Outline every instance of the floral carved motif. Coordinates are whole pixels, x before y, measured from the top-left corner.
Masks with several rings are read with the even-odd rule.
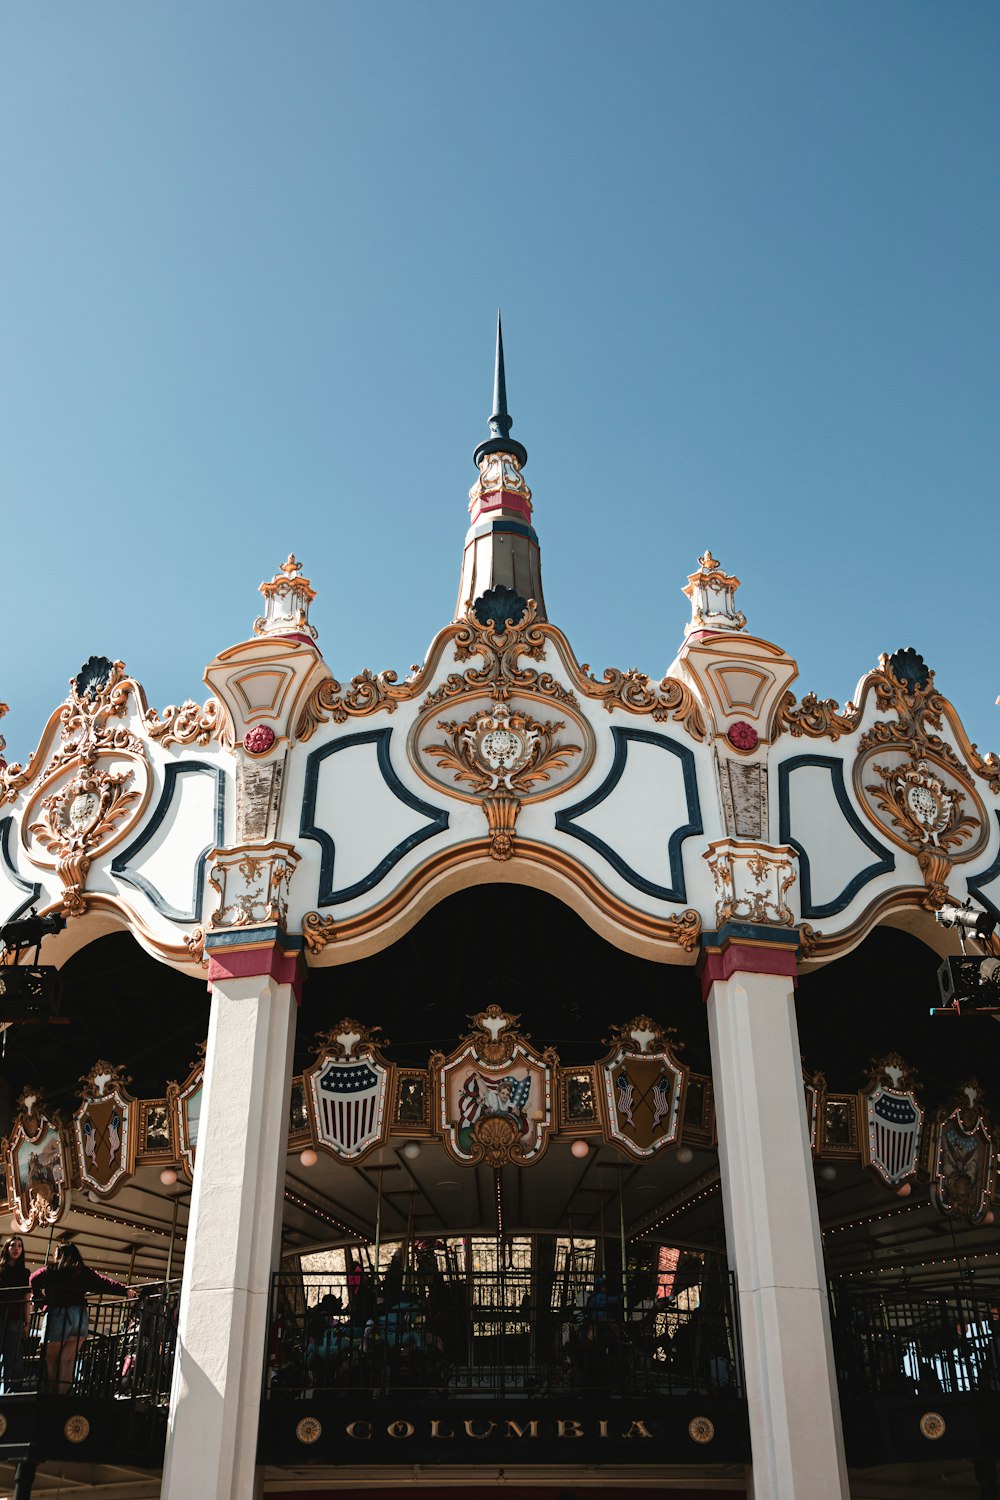
[[[48,776],[76,760],[91,761],[99,755],[111,752],[127,752],[145,760],[144,743],[124,725],[112,721],[124,718],[127,713],[130,695],[134,694],[141,708],[145,708],[142,688],[128,676],[123,662],[92,656],[70,683],[70,693],[59,715],[60,744],[45,763],[46,736],[41,751],[30,757],[27,767],[15,762],[0,772],[0,801],[6,800],[34,779],[43,766]]]
[[[469,783],[476,793],[494,792],[502,789],[529,795],[536,782],[549,780],[554,770],[565,768],[569,757],[580,753],[582,746],[560,744],[554,736],[565,727],[565,720],[539,722],[529,714],[515,710],[502,703],[490,709],[479,710],[463,722],[439,721],[438,726],[447,736],[445,742],[426,746],[425,753],[436,758],[438,765],[453,771],[455,780]]]
[[[739,920],[769,925],[790,926],[794,925],[794,915],[785,898],[796,880],[794,858],[788,849],[767,846],[760,848],[726,839],[711,845],[706,855],[716,888],[716,923],[720,928],[730,921]]]
[[[131,770],[111,772],[93,764],[84,764],[70,780],[39,802],[40,820],[29,825],[27,832],[35,837],[44,849],[56,856],[56,869],[64,888],[63,906],[68,915],[81,915],[86,906],[83,894],[92,854],[139,798],[140,792],[125,790],[133,775]]]
[[[919,760],[916,764],[905,767],[874,765],[872,769],[881,780],[865,787],[907,840],[919,848],[927,846],[945,850],[956,847],[968,839],[979,824],[979,819],[961,812],[965,797],[962,792],[945,784],[927,761]]]
[[[228,741],[225,710],[216,698],[209,698],[202,707],[192,700],[186,700],[180,705],[170,705],[164,709],[161,717],[155,710],[149,710],[146,716],[145,728],[148,735],[165,747],[174,744],[197,744],[205,748],[213,739],[223,743]]]
[[[321,953],[328,943],[334,940],[336,920],[333,916],[325,916],[316,911],[310,911],[303,916],[302,928],[305,945],[313,955]]]
[[[211,923],[214,928],[229,928],[275,924],[283,927],[287,918],[287,896],[291,878],[300,857],[290,845],[273,842],[239,850],[215,851],[209,874],[210,884],[220,897],[219,906],[212,915]]]

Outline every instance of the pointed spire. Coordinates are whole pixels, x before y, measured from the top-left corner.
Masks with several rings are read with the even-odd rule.
[[[489,419],[490,438],[478,446],[474,453],[474,462],[478,467],[482,458],[496,452],[511,453],[523,467],[527,460],[527,451],[521,444],[509,436],[512,423],[507,407],[507,402],[501,316],[498,307],[494,381],[493,412]]]

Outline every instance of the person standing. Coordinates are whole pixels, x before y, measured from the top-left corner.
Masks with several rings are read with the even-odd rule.
[[[109,1293],[130,1298],[138,1295],[137,1290],[101,1275],[87,1267],[77,1246],[70,1241],[58,1246],[55,1260],[32,1274],[29,1280],[32,1298],[45,1312],[44,1338],[46,1357],[47,1389],[57,1394],[66,1394],[70,1389],[79,1351],[87,1335],[89,1323],[86,1298],[88,1293]]]
[[[0,1250],[0,1357],[3,1369],[3,1389],[8,1392],[16,1388],[21,1376],[24,1345],[30,1317],[29,1278],[21,1236],[14,1235],[6,1240]]]

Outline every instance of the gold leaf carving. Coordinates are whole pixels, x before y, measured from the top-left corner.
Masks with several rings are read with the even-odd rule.
[[[332,915],[324,916],[315,910],[305,914],[302,923],[303,937],[306,945],[311,953],[321,953],[328,943],[335,939],[335,919]]]
[[[150,738],[159,741],[162,746],[195,743],[204,747],[214,740],[227,744],[230,740],[227,730],[225,710],[216,698],[209,698],[202,707],[190,698],[179,705],[169,705],[163,711],[162,718],[153,708],[148,711],[145,718],[145,729]]]

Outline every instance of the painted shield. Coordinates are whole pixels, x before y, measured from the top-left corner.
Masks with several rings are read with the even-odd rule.
[[[116,1089],[101,1097],[86,1100],[74,1117],[74,1123],[81,1181],[83,1185],[103,1194],[109,1194],[131,1170],[130,1164],[133,1154],[133,1104]]]
[[[924,1114],[913,1093],[894,1090],[880,1085],[866,1096],[868,1137],[867,1150],[868,1163],[888,1186],[897,1187],[914,1175],[917,1166],[919,1139]]]
[[[634,1156],[647,1158],[661,1148],[678,1141],[685,1073],[666,1052],[637,1052],[620,1048],[602,1067],[609,1136]]]
[[[935,1177],[935,1196],[939,1208],[945,1215],[964,1218],[973,1223],[982,1222],[988,1210],[988,1196],[992,1158],[992,1140],[984,1120],[980,1116],[972,1132],[963,1127],[961,1117],[962,1111],[957,1109],[942,1123],[939,1132]]]
[[[35,1108],[35,1099],[31,1097],[27,1109],[21,1108],[13,1126],[7,1148],[9,1193],[15,1229],[24,1234],[36,1226],[56,1224],[62,1216],[69,1202],[69,1185],[62,1136],[58,1126]]]
[[[328,1059],[306,1074],[318,1142],[344,1160],[355,1160],[381,1141],[385,1133],[389,1076],[389,1068],[372,1055],[345,1059]]]

